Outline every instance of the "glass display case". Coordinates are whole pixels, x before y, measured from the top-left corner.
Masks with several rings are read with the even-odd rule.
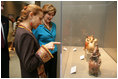
[[[117,76],[117,2],[111,1],[76,1],[72,2],[62,1],[62,74],[62,78],[93,78],[97,76],[94,76],[89,74],[89,63],[85,58],[85,50],[84,52],[85,40],[86,36],[88,36],[92,35],[96,38],[98,39],[99,53],[100,51],[101,57],[100,55],[101,62],[100,71],[97,77],[97,78],[116,78]],[[72,74],[71,71],[73,66],[76,66],[75,73]],[[83,56],[83,60],[81,60],[81,56]]]

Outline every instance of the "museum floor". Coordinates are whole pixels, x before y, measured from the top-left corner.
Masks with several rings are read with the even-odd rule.
[[[88,62],[84,59],[85,60],[80,60],[80,56],[84,55],[85,54],[85,50],[84,52],[83,47],[69,46],[63,46],[62,49],[64,48],[68,48],[67,49],[66,51],[62,50],[62,78],[95,78],[94,76],[90,76],[88,73]],[[98,74],[100,75],[96,78],[116,78],[117,76],[117,64],[105,51],[101,48],[99,48],[100,54],[101,52],[101,57],[100,57],[102,62],[100,68],[101,74]],[[71,69],[71,67],[74,67],[72,66],[76,66],[76,73],[72,74],[70,73]],[[76,50],[78,51],[73,51],[74,48],[78,49]]]
[[[10,78],[21,78],[20,65],[19,61],[18,56],[17,56],[15,51],[10,51]]]

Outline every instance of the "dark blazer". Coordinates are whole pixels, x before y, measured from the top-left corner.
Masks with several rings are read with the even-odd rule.
[[[23,28],[18,27],[16,31],[15,40],[15,46],[16,52],[20,60],[21,70],[21,74],[23,78],[30,78],[37,77],[38,79],[38,74],[37,69],[42,63],[43,65],[43,62],[40,57],[36,54],[37,49],[38,51],[39,46],[38,42],[32,33],[28,31]]]
[[[1,20],[3,27],[5,39],[5,44],[4,48],[1,48],[1,77],[4,78],[8,78],[9,76],[9,56],[8,45],[7,42],[8,44],[7,40],[8,33],[9,31],[8,32],[9,29],[9,22],[7,17],[6,19],[6,17],[1,15]]]
[[[8,18],[2,15],[1,16],[1,20],[4,30],[5,39],[7,39],[8,34],[9,30],[9,22]],[[7,42],[7,40],[4,41]],[[6,44],[7,46],[9,45],[7,44]]]

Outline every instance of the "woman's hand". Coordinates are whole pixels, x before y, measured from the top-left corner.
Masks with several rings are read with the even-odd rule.
[[[54,50],[55,46],[55,44],[61,44],[61,42],[51,42],[45,45],[44,46],[48,49]]]

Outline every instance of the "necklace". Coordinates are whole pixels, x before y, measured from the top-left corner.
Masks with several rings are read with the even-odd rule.
[[[45,26],[43,26],[49,30],[51,30],[52,24],[50,22],[48,27],[47,25],[44,20],[42,21]]]
[[[20,25],[17,27],[23,28],[28,31],[32,33],[32,31],[28,28],[24,27],[26,26]]]

